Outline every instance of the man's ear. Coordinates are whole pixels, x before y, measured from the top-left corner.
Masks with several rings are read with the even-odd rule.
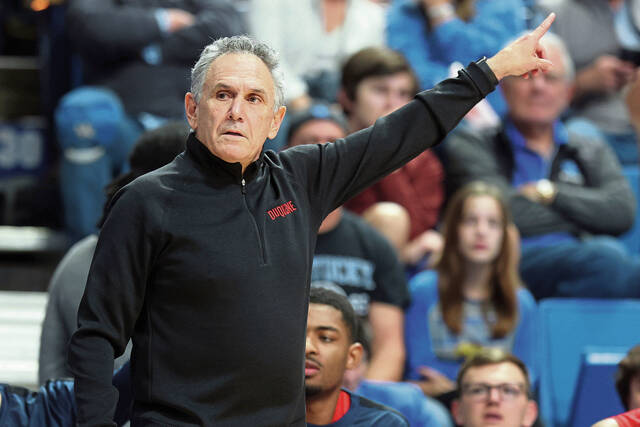
[[[464,421],[462,416],[462,412],[460,403],[458,399],[456,399],[452,401],[451,406],[451,411],[454,419],[457,425],[463,425]]]
[[[535,401],[529,399],[523,421],[523,427],[528,427],[532,426],[537,418],[538,414],[538,407]]]
[[[194,96],[191,92],[187,92],[185,96],[185,111],[187,119],[191,129],[196,130],[197,126],[197,104]]]
[[[357,368],[360,364],[362,358],[363,352],[363,345],[358,342],[351,344],[348,351],[347,361],[345,369],[353,369]]]
[[[268,136],[269,139],[274,139],[276,136],[282,123],[284,117],[286,113],[286,107],[281,105],[274,114],[274,116]]]

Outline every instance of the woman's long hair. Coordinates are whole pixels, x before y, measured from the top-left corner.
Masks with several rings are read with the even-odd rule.
[[[470,197],[489,196],[497,201],[502,215],[502,227],[503,235],[500,250],[492,265],[492,271],[490,277],[490,294],[488,307],[494,308],[496,315],[496,322],[491,328],[493,338],[502,338],[515,328],[518,316],[516,292],[521,283],[517,270],[519,251],[514,227],[513,236],[508,235],[511,222],[510,212],[499,188],[483,182],[472,182],[456,192],[450,201],[445,212],[443,232],[445,242],[441,258],[436,266],[439,276],[438,289],[443,319],[448,328],[458,335],[462,331],[463,319],[463,305],[464,297],[462,287],[466,274],[465,268],[466,264],[459,247],[459,227],[463,219],[465,203]]]

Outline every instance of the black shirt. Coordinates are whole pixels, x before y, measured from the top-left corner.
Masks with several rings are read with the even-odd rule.
[[[359,217],[343,209],[340,221],[334,229],[318,235],[311,277],[312,286],[337,287],[348,297],[357,314],[362,317],[368,316],[370,302],[380,302],[396,306],[402,309],[407,308],[409,301],[409,294],[403,268],[394,249],[385,237]]]
[[[242,174],[240,163],[229,164],[214,156],[191,134],[186,151],[167,166],[137,179],[117,194],[101,231],[78,316],[79,327],[72,337],[69,349],[69,365],[75,377],[79,425],[110,425],[117,398],[111,383],[114,356],[122,353],[130,335],[133,341],[131,365],[134,385],[133,424],[253,426],[305,425],[304,390],[304,354],[309,282],[318,227],[327,214],[377,180],[441,140],[476,102],[496,87],[496,78],[486,65],[473,64],[454,79],[449,79],[370,127],[331,144],[298,146],[278,153],[267,151]]]

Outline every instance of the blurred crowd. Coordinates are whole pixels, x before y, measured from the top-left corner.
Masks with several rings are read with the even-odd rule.
[[[167,164],[183,150],[189,130],[184,111],[190,71],[205,45],[218,38],[246,33],[267,42],[279,52],[284,77],[287,114],[278,134],[263,149],[278,151],[306,144],[326,144],[373,125],[382,117],[404,106],[418,93],[453,75],[468,62],[490,56],[540,22],[550,10],[558,14],[550,32],[541,40],[554,69],[541,75],[504,78],[498,89],[475,107],[439,147],[422,153],[327,216],[319,229],[311,280],[312,293],[307,338],[308,381],[324,388],[338,387],[397,409],[413,425],[486,425],[487,417],[510,421],[503,425],[542,425],[535,402],[542,369],[539,349],[538,304],[547,298],[640,299],[640,247],[637,238],[620,238],[637,224],[640,131],[640,1],[631,0],[108,0],[50,1],[37,19],[42,31],[62,30],[69,67],[65,73],[65,93],[53,97],[50,110],[52,167],[62,209],[56,227],[68,236],[70,247],[51,278],[40,349],[39,382],[71,376],[65,365],[67,344],[76,327],[76,315],[110,197],[139,176]],[[348,336],[337,379],[316,374],[325,363],[321,344],[313,348],[312,324],[335,321],[318,307],[324,305],[338,311],[337,329]],[[640,408],[640,372],[636,348],[626,360],[631,367],[617,386],[625,409]],[[11,176],[0,148],[0,185]],[[307,396],[308,408],[313,406],[321,394]],[[0,53],[8,49],[7,40],[0,38]],[[128,350],[116,366],[127,364]],[[7,3],[4,12],[15,12]]]

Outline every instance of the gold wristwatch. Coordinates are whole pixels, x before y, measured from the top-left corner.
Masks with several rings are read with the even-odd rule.
[[[542,179],[537,182],[536,187],[536,191],[538,196],[540,200],[543,204],[548,204],[552,202],[555,197],[556,193],[556,188],[554,184],[550,180],[546,179]]]

